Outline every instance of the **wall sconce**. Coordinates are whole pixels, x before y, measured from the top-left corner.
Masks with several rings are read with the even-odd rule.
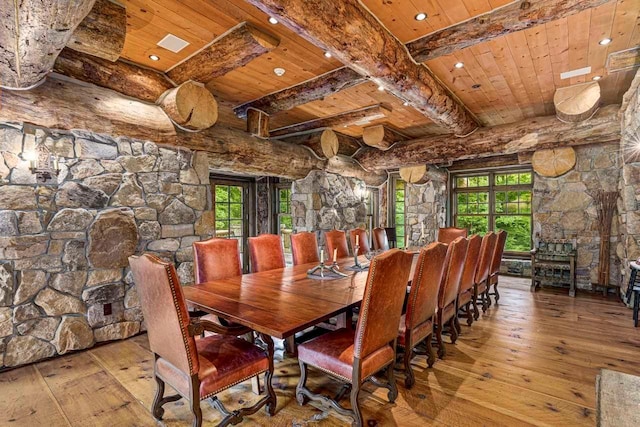
[[[35,129],[35,147],[34,152],[23,154],[24,159],[29,161],[29,170],[36,175],[36,181],[39,183],[46,183],[57,177],[60,171],[59,166],[58,155],[52,155],[50,151],[45,144],[45,132],[41,129]]]

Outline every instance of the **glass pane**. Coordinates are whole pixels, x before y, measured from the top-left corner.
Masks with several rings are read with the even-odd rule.
[[[230,218],[233,219],[241,220],[243,218],[242,213],[242,204],[231,204],[230,207]]]
[[[488,186],[489,184],[489,177],[487,176],[480,176],[478,180],[479,187],[480,186]]]
[[[518,204],[516,203],[507,203],[507,213],[516,214],[518,213]]]
[[[498,174],[500,175],[495,175],[495,185],[505,185],[506,183],[506,175],[502,174]]]
[[[522,184],[531,184],[532,182],[532,176],[531,172],[527,172],[525,173],[521,173],[519,179],[519,183]]]
[[[478,205],[476,204],[471,204],[467,205],[467,212],[465,212],[471,214],[475,214],[479,213],[478,210]]]
[[[531,248],[531,218],[528,216],[496,216],[495,223],[496,227],[496,231],[503,230],[507,231],[507,238],[505,250],[510,251],[529,251]]]
[[[404,203],[396,203],[396,213],[400,213],[403,214],[404,212]]]
[[[395,217],[395,223],[396,225],[400,225],[404,224],[404,215],[402,214],[396,214]]]
[[[488,214],[489,213],[489,209],[488,204],[482,203],[478,205],[478,213],[484,214]]]
[[[458,214],[462,214],[469,213],[468,210],[467,205],[465,204],[461,204],[463,205],[458,205],[457,210]]]
[[[507,185],[517,185],[518,183],[518,174],[507,174]]]
[[[468,199],[468,194],[466,193],[461,193],[457,195],[457,198],[458,204],[466,204]]]
[[[471,234],[485,234],[488,230],[488,216],[457,216],[456,221],[456,227],[463,228],[467,228]]]
[[[495,197],[496,203],[506,202],[506,193],[502,192],[497,192],[496,194],[495,192]]]
[[[242,188],[233,186],[229,188],[229,197],[231,202],[240,203],[242,202]]]
[[[215,201],[218,202],[227,202],[229,198],[228,191],[229,186],[224,186],[216,185],[215,188]]]
[[[495,206],[495,212],[498,213],[504,213],[505,211],[505,204],[501,202],[497,202]]]
[[[236,220],[231,220],[230,223],[230,228],[231,234],[230,236],[238,237],[243,235],[243,230],[242,221]]]
[[[466,183],[466,178],[457,178],[456,181],[456,187],[461,188],[463,188],[467,186]]]
[[[507,192],[507,198],[509,202],[517,202],[518,200],[518,192],[516,191],[509,191],[511,192]]]
[[[229,217],[229,205],[224,203],[216,203],[215,207],[215,211],[216,219],[223,220],[228,219]]]
[[[291,229],[292,227],[292,217],[290,216],[281,216],[280,219],[280,229],[284,228],[287,229]]]
[[[474,176],[475,177],[469,177],[469,187],[477,187],[478,185],[479,178]]]
[[[489,193],[484,192],[482,193],[478,193],[478,201],[481,203],[488,203],[489,195]]]

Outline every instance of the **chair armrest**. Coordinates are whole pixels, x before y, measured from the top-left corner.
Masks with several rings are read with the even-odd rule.
[[[197,336],[202,335],[204,331],[208,331],[224,335],[240,336],[252,332],[252,329],[242,326],[223,326],[207,320],[201,319],[193,319],[188,328],[190,336]]]

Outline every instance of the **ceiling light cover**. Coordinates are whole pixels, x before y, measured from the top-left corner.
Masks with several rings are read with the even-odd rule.
[[[605,46],[611,43],[612,41],[613,40],[609,38],[605,38],[601,40],[600,40],[599,44],[603,46]]]
[[[379,85],[378,88],[379,91],[383,91],[386,89],[381,85]]]
[[[152,55],[154,54],[150,55],[149,54],[149,59],[151,59],[153,61],[159,61],[160,58],[156,55]]]
[[[328,51],[327,50],[324,54],[325,57],[330,58],[332,57],[332,54]]]
[[[587,67],[586,67],[561,73],[560,76],[561,79],[565,79],[585,75],[591,73],[591,67],[589,66]]]
[[[167,34],[164,38],[157,43],[157,45],[172,52],[177,53],[183,49],[190,44],[190,43],[172,34]]]
[[[599,75],[597,75],[593,77],[592,80],[597,81],[601,79],[603,77]]]
[[[421,12],[416,15],[415,16],[415,20],[420,21],[422,21],[426,19],[427,18],[427,14],[423,12]]]
[[[278,67],[273,69],[274,73],[279,77],[283,76],[285,74],[286,70],[283,68]]]
[[[456,62],[458,63],[454,64],[454,67],[460,69],[464,67],[464,63],[462,62]]]
[[[273,25],[274,25],[278,24],[278,20],[277,19],[273,17],[269,17],[268,22]]]

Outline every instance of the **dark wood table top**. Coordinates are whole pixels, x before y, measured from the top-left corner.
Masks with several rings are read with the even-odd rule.
[[[279,338],[285,338],[360,304],[362,300],[368,271],[358,272],[346,270],[348,266],[353,265],[353,257],[337,260],[341,270],[349,277],[330,280],[319,280],[308,278],[306,272],[316,264],[307,264],[263,272],[248,274],[233,278],[183,287],[185,298],[190,305],[228,320],[249,327],[258,332]],[[362,256],[359,263],[364,264],[369,262]]]

